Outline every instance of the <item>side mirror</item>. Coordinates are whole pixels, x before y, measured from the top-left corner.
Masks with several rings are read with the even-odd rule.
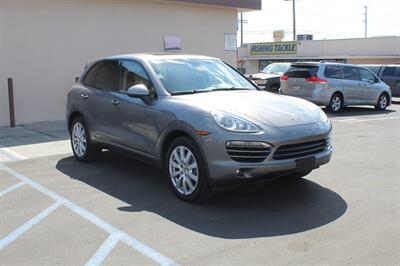
[[[149,96],[150,94],[149,90],[145,85],[141,84],[138,84],[131,87],[127,90],[127,95],[131,97],[140,98]]]

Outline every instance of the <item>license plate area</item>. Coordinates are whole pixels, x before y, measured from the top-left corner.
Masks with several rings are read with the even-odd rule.
[[[314,169],[315,167],[315,157],[313,156],[314,157],[310,157],[299,159],[296,160],[296,168],[297,172],[308,172]]]
[[[299,85],[293,85],[292,88],[293,86],[293,90],[300,91],[301,90],[301,86]]]

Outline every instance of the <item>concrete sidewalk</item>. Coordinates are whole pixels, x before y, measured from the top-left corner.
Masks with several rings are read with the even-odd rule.
[[[3,162],[19,160],[41,157],[53,155],[71,153],[68,133],[65,121],[56,121],[54,122],[40,122],[23,125],[20,125],[14,128],[4,126],[0,127],[0,162]]]
[[[395,104],[400,104],[400,97],[392,97],[392,103]]]

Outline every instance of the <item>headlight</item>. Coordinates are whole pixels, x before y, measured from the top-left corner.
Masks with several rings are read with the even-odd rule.
[[[255,80],[256,84],[259,85],[266,85],[268,82],[268,80],[263,79],[262,79]]]
[[[325,124],[329,122],[327,115],[321,110],[320,113],[320,121],[324,123]]]
[[[250,122],[246,120],[225,112],[219,111],[212,111],[211,114],[214,120],[218,125],[226,130],[235,132],[250,133],[255,133],[260,131],[258,127]]]

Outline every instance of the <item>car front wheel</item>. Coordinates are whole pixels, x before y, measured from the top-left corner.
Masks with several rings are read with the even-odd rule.
[[[375,107],[376,110],[385,110],[387,108],[389,101],[389,99],[386,93],[382,93],[384,94],[381,94],[379,98],[376,106]]]
[[[101,151],[100,149],[91,143],[89,132],[86,125],[85,120],[81,117],[76,117],[71,124],[70,133],[71,131],[71,144],[73,152],[75,157],[78,161],[87,162],[93,161],[98,158]]]
[[[165,171],[169,178],[170,185],[175,194],[180,198],[186,201],[193,202],[198,202],[206,199],[210,192],[208,185],[208,180],[202,156],[196,144],[188,137],[179,137],[173,141],[168,150],[165,160]]]
[[[329,101],[329,106],[327,106],[329,111],[333,113],[335,113],[339,112],[343,105],[343,101],[341,95],[337,93],[335,93],[331,98],[330,103]]]

